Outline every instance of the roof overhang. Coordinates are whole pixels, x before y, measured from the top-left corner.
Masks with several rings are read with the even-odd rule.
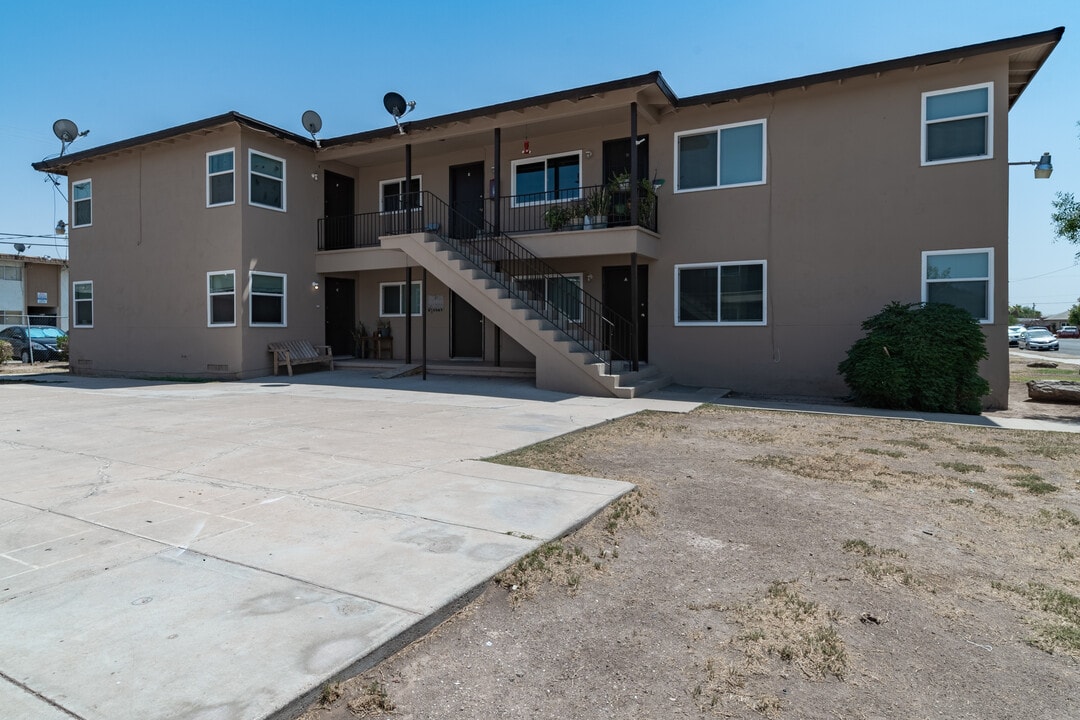
[[[204,134],[225,125],[234,124],[313,148],[315,144],[313,140],[281,129],[233,111],[220,115],[155,132],[42,161],[31,164],[35,170],[66,176],[69,166],[79,162],[105,156],[134,148],[172,140],[187,135]]]
[[[1009,53],[1009,105],[1010,109],[1049,56],[1063,35],[1065,28],[1059,27],[1052,30],[891,60],[735,89],[683,98],[677,103],[681,107],[702,104],[714,104],[739,101],[750,97],[829,83],[840,83],[849,79],[960,61],[977,56],[998,53]]]

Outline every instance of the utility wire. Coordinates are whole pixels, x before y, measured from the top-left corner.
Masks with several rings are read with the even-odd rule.
[[[1073,263],[1072,265],[1038,275],[1032,276],[1025,278],[1010,279],[1009,282],[1019,282],[1043,277],[1077,267],[1078,263]]]

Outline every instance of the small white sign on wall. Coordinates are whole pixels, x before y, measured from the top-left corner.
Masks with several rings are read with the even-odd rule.
[[[38,292],[37,295],[37,301],[36,299],[37,304],[48,304],[48,292]]]

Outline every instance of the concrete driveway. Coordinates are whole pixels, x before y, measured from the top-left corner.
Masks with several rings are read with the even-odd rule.
[[[476,460],[646,408],[686,411],[697,402],[599,399],[540,391],[523,382],[439,377],[380,380],[357,370],[230,383],[188,384],[46,376],[33,383],[0,383],[0,715],[11,719],[150,719],[245,720],[285,714],[295,701],[337,674],[368,663],[435,624],[463,597],[516,559],[580,523],[631,487],[624,483],[499,466]]]

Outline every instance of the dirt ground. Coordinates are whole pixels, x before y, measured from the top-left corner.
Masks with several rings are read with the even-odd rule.
[[[360,676],[326,687],[320,702],[305,710],[304,720],[371,718],[833,718],[1080,718],[1080,434],[1027,432],[905,421],[704,407],[688,415],[644,413],[521,450],[496,461],[631,481],[639,487],[574,534],[540,549],[490,582],[480,597],[429,634]],[[1080,419],[1080,407],[1028,403],[1022,382],[1031,371],[1024,360],[1013,365],[1017,396],[1003,415]]]

